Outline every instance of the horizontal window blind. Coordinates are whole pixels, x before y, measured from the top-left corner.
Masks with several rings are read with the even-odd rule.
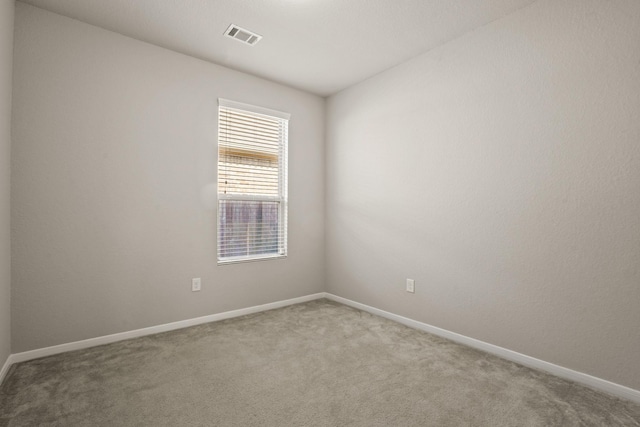
[[[287,149],[288,115],[256,107],[220,99],[219,116],[218,169],[218,262],[228,262],[285,256],[287,249]]]

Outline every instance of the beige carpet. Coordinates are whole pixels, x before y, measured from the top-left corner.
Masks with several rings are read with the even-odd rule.
[[[445,340],[325,299],[267,312],[35,360],[13,366],[0,389],[0,426],[413,426],[640,426],[640,406]]]

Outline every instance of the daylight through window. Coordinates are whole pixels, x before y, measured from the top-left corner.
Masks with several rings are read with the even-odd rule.
[[[289,114],[221,99],[219,105],[218,171],[218,262],[222,263],[280,257],[287,255],[287,139]]]

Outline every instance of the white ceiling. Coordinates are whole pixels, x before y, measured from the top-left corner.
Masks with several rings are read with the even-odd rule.
[[[534,2],[536,0],[21,0],[27,3],[147,42],[324,96],[332,94]],[[265,37],[256,46],[252,47],[222,36],[231,22]]]

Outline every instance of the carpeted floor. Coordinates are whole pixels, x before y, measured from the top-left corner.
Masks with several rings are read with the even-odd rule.
[[[389,321],[324,299],[276,310],[59,355],[14,365],[0,389],[0,426],[431,426],[640,426],[640,406]]]

